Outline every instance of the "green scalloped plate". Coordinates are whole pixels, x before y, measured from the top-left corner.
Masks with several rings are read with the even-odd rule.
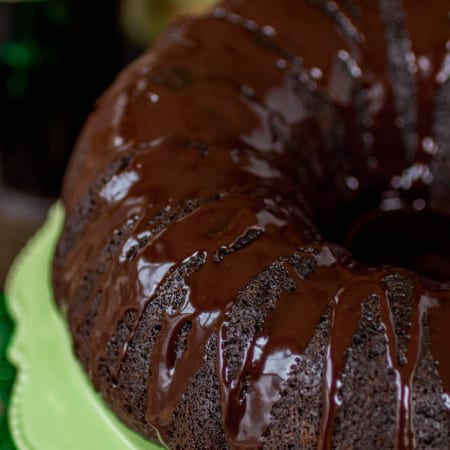
[[[160,448],[131,431],[116,418],[103,403],[99,396],[90,385],[86,376],[73,356],[69,334],[63,320],[54,305],[50,281],[50,271],[52,256],[63,222],[64,213],[61,204],[56,204],[51,210],[47,222],[16,259],[9,275],[6,288],[8,307],[16,323],[15,333],[9,351],[9,357],[18,369],[9,411],[9,422],[14,439],[19,450],[104,450],[156,450]]]

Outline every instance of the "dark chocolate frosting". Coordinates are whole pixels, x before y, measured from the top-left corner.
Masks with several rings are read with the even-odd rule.
[[[355,262],[350,253],[328,242],[359,221],[400,212],[419,219],[430,214],[447,224],[450,211],[450,27],[448,1],[421,2],[410,0],[349,1],[295,0],[227,0],[202,19],[183,19],[165,32],[153,49],[121,74],[115,84],[103,95],[80,137],[66,179],[63,198],[68,216],[55,258],[54,285],[56,298],[67,314],[77,354],[97,387],[124,421],[151,439],[158,437],[173,448],[192,448],[192,444],[177,437],[173,424],[182,416],[180,404],[213,402],[198,392],[198,399],[189,400],[190,385],[213,363],[215,371],[209,374],[221,403],[204,411],[221,411],[212,420],[216,441],[208,434],[209,448],[275,448],[275,431],[286,394],[300,375],[309,373],[302,365],[314,349],[318,375],[308,376],[320,396],[309,412],[297,412],[300,422],[285,426],[285,436],[277,448],[344,448],[343,438],[357,447],[358,424],[353,423],[353,437],[340,438],[351,411],[345,386],[362,341],[379,339],[367,357],[375,362],[381,356],[388,381],[382,394],[374,391],[365,397],[368,406],[379,395],[385,400],[386,428],[377,430],[379,417],[367,406],[368,422],[374,428],[367,432],[368,448],[443,448],[449,444],[450,428],[450,282],[432,281],[410,270],[385,266],[374,268]],[[443,234],[439,244],[420,258],[425,266],[449,267],[449,237]],[[430,370],[429,392],[419,387],[425,370]],[[138,413],[125,404],[127,395],[144,409]],[[317,418],[309,433],[308,413]],[[423,403],[432,406],[426,423]],[[439,279],[450,278],[450,271],[442,272]]]

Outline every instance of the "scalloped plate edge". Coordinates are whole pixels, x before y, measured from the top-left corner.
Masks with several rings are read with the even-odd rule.
[[[16,324],[15,330],[8,352],[10,360],[18,369],[12,395],[9,413],[9,421],[14,440],[19,450],[75,450],[84,449],[133,450],[155,450],[160,448],[130,430],[117,419],[102,402],[101,398],[93,389],[73,356],[69,335],[62,319],[54,306],[50,280],[51,261],[64,218],[64,212],[61,204],[57,203],[51,209],[46,223],[27,244],[13,264],[6,283],[7,306]]]

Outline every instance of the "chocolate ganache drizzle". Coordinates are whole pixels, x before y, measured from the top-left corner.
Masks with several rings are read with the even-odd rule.
[[[450,7],[447,1],[381,0],[226,0],[204,17],[182,19],[165,32],[152,50],[126,69],[99,101],[81,135],[66,178],[63,196],[67,217],[54,262],[54,291],[71,327],[75,351],[94,384],[121,419],[149,439],[158,439],[170,448],[344,448],[447,449],[450,442],[450,243],[445,224],[450,224]],[[380,262],[371,268],[371,252],[357,249],[358,263],[345,248],[375,238]],[[397,227],[415,237],[401,248],[387,225],[393,216]],[[407,269],[395,268],[401,258],[415,261]]]

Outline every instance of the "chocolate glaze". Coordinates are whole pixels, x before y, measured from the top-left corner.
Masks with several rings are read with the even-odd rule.
[[[203,18],[184,20],[169,29],[151,51],[126,70],[100,101],[82,133],[66,179],[63,197],[67,212],[66,226],[55,258],[54,283],[56,299],[66,310],[78,353],[77,338],[94,304],[101,298],[88,341],[87,368],[97,388],[102,390],[101,366],[122,319],[132,312],[133,319],[112,370],[112,385],[118,381],[146,309],[166,292],[150,356],[146,390],[146,421],[170,445],[172,420],[194,376],[202,370],[212,338],[217,342],[216,374],[221,396],[221,424],[229,448],[258,448],[264,445],[277,401],[322,321],[330,322],[323,362],[321,420],[314,439],[317,448],[332,449],[338,411],[345,407],[341,394],[346,360],[361,319],[363,304],[369,297],[378,301],[386,349],[386,364],[395,381],[396,428],[390,444],[399,450],[416,448],[413,395],[416,368],[430,348],[441,378],[442,402],[447,421],[450,409],[450,357],[448,351],[450,312],[450,283],[434,282],[406,270],[387,267],[372,269],[355,263],[349,254],[322,238],[319,230],[336,237],[357,218],[383,215],[388,210],[424,210],[436,215],[450,214],[448,123],[450,86],[448,56],[450,36],[447,1],[355,1],[227,0]],[[259,305],[244,348],[233,359],[227,354],[244,288],[266,270],[282,271],[290,281],[283,289],[274,285],[273,301]],[[410,305],[399,311],[391,277],[402,277],[412,283]],[[179,280],[177,291],[167,297],[167,288],[174,279]],[[407,316],[408,329],[395,320],[400,315]]]

